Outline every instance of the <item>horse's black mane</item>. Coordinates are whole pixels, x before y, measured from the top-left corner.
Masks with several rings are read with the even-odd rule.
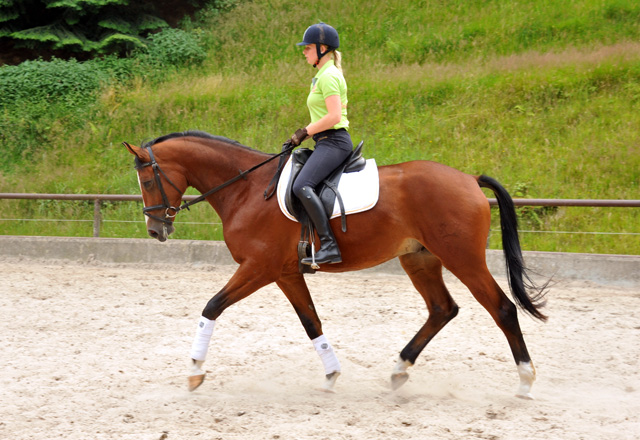
[[[214,140],[230,144],[234,146],[245,148],[253,151],[257,151],[234,140],[221,136],[214,135],[200,130],[187,130],[189,131],[171,133],[154,139],[149,141],[144,141],[141,147],[146,148],[163,142],[172,139],[184,137],[196,137],[206,139]]]

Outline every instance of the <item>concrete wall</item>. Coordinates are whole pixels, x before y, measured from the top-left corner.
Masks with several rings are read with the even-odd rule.
[[[0,236],[0,257],[16,257],[32,259],[44,259],[86,262],[93,261],[112,263],[144,263],[204,265],[230,265],[235,263],[223,242],[180,240],[170,240],[165,243],[160,243],[152,239],[71,238],[63,237]],[[640,287],[640,256],[535,252],[524,252],[525,262],[532,271],[540,274],[544,280],[552,276],[557,280],[582,280],[607,285],[631,287]],[[505,277],[505,269],[502,251],[488,250],[487,261],[490,271],[497,277]],[[398,260],[396,259],[369,270],[391,273],[403,273]]]

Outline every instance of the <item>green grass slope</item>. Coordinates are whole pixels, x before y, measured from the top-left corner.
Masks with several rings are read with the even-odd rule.
[[[365,139],[365,155],[385,164],[418,159],[435,160],[473,174],[485,173],[501,181],[514,196],[548,198],[640,199],[640,3],[624,0],[526,1],[327,1],[321,5],[309,1],[259,0],[241,3],[230,12],[216,16],[198,29],[209,49],[206,61],[200,67],[137,72],[127,86],[105,86],[97,103],[78,126],[65,125],[65,118],[53,121],[46,144],[31,146],[29,159],[6,168],[0,175],[0,192],[139,193],[130,157],[120,145],[121,140],[135,143],[167,133],[195,128],[232,138],[255,148],[274,153],[291,133],[309,121],[305,103],[308,82],[314,74],[295,45],[308,25],[321,20],[336,26],[341,36],[344,68],[349,86],[349,111],[353,140]],[[528,250],[640,254],[640,214],[638,208],[524,208],[520,211],[523,247]],[[5,218],[91,218],[92,207],[81,203],[0,201]],[[103,236],[145,236],[141,214],[136,204],[106,205]],[[180,216],[176,238],[221,239],[221,230],[210,207],[203,206]],[[19,234],[90,235],[91,223],[0,222],[1,233]],[[499,248],[499,225],[495,223],[490,245]]]

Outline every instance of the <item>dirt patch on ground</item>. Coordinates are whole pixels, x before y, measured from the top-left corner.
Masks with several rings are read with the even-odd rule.
[[[337,275],[316,274],[307,278],[326,333],[343,366],[333,395],[317,391],[324,378],[322,365],[290,305],[275,285],[263,289],[226,311],[217,323],[207,363],[208,379],[192,394],[186,388],[188,354],[198,317],[207,300],[223,286],[235,267],[180,267],[58,263],[0,258],[4,291],[0,298],[0,438],[15,439],[332,439],[427,438],[450,439],[592,439],[599,438],[636,439],[640,432],[640,326],[638,289],[608,288],[585,283],[560,282],[549,293],[548,324],[541,324],[521,314],[521,324],[538,373],[533,402],[515,398],[519,378],[504,336],[463,285],[452,278],[446,281],[462,311],[430,344],[410,372],[410,380],[396,393],[389,390],[389,377],[399,352],[428,317],[425,306],[406,276],[365,273]]]

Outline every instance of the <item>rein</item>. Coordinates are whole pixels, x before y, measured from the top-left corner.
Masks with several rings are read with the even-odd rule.
[[[221,184],[207,191],[196,198],[177,207],[171,206],[163,186],[161,176],[175,189],[180,193],[180,189],[171,180],[161,168],[155,159],[151,146],[142,147],[148,151],[150,157],[150,161],[145,163],[137,163],[135,169],[138,170],[150,166],[152,167],[155,181],[161,193],[163,204],[147,207],[143,207],[143,214],[151,218],[166,224],[172,224],[175,217],[179,211],[186,209],[204,200],[209,196],[217,192],[241,179],[244,179],[246,175],[254,171],[275,159],[280,157],[280,161],[277,172],[269,186],[278,178],[284,165],[284,158],[289,155],[295,147],[289,140],[283,144],[281,152],[260,163],[245,171],[241,171],[238,175]],[[151,214],[150,212],[159,209],[165,209],[165,217],[163,218]],[[269,190],[268,187],[264,194],[265,199],[271,198],[273,191],[268,194]]]

